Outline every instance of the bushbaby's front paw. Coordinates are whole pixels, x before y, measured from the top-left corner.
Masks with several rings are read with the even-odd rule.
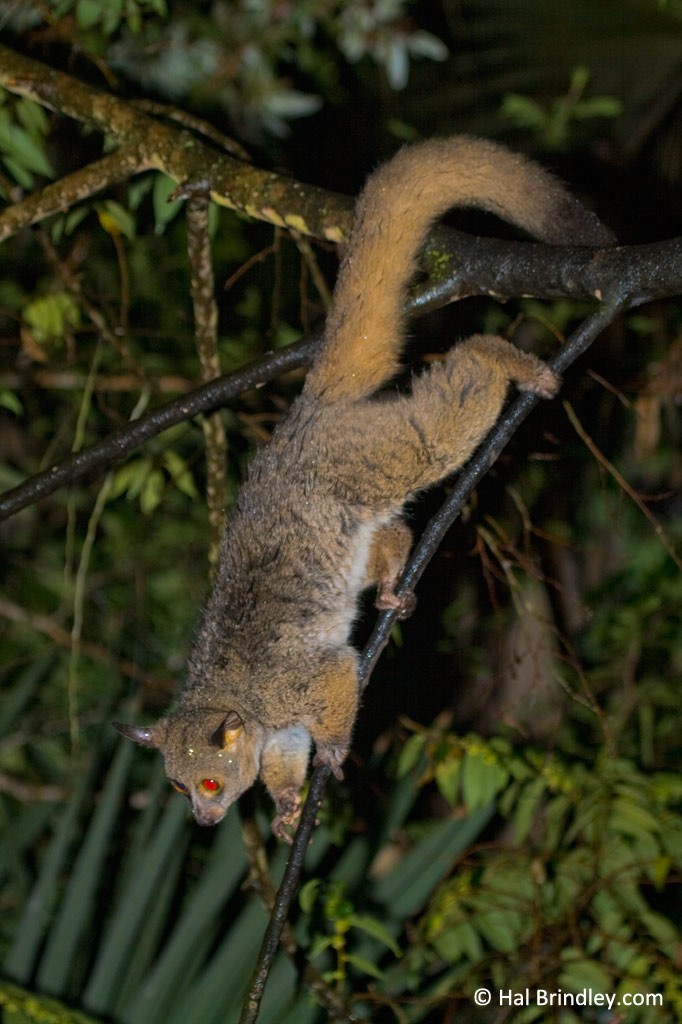
[[[302,801],[299,792],[295,790],[287,790],[278,797],[276,805],[277,813],[271,824],[271,830],[276,837],[290,845],[293,841],[292,836],[298,824],[301,812]]]
[[[349,750],[348,746],[333,745],[335,746],[318,747],[313,763],[315,765],[325,765],[330,768],[337,780],[342,781],[344,777],[344,774],[341,766],[347,757]]]

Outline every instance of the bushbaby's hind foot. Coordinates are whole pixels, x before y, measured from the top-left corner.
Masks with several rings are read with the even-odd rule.
[[[526,376],[514,378],[518,390],[534,393],[545,399],[549,399],[557,395],[562,379],[545,363],[533,356],[533,361],[535,368],[529,367],[532,371]]]
[[[474,335],[463,343],[462,348],[474,353],[486,363],[492,366],[496,366],[503,376],[514,382],[520,391],[529,391],[545,398],[551,398],[557,393],[560,383],[560,379],[549,366],[533,354],[519,349],[512,343],[501,337],[494,335]],[[453,349],[454,357],[457,358],[457,349]]]
[[[401,620],[410,616],[416,607],[416,597],[411,590],[399,595],[395,593],[397,584],[407,561],[412,542],[412,532],[404,521],[397,516],[377,528],[373,537],[367,567],[366,581],[368,585],[376,584],[377,588],[375,607],[380,610],[394,610]]]
[[[417,603],[417,599],[415,593],[410,590],[399,595],[395,593],[393,586],[389,587],[384,586],[377,592],[377,596],[375,602],[375,607],[380,610],[391,610],[396,612],[398,619],[403,620],[408,618],[415,610]]]
[[[344,777],[344,773],[341,767],[347,756],[349,751],[349,746],[343,746],[333,745],[329,746],[318,747],[313,762],[314,766],[323,765],[329,767],[337,780],[342,781]]]

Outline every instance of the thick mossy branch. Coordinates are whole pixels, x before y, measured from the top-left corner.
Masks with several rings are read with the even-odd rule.
[[[22,95],[74,119],[89,128],[98,130],[118,146],[116,155],[98,162],[43,190],[39,194],[9,208],[0,215],[0,241],[25,226],[36,222],[101,190],[113,181],[153,168],[163,172],[181,185],[188,183],[211,196],[216,202],[244,212],[249,216],[320,238],[339,242],[346,234],[350,224],[352,205],[348,199],[259,168],[216,149],[187,130],[146,113],[138,106],[91,87],[68,75],[0,46],[0,84],[12,93]]]

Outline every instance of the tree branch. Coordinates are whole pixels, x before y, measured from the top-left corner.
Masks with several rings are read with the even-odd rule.
[[[101,132],[120,147],[117,155],[99,162],[67,179],[73,194],[81,199],[100,190],[110,179],[117,161],[125,163],[129,176],[154,167],[180,184],[190,183],[186,195],[198,191],[209,194],[217,203],[242,212],[251,217],[322,239],[338,242],[347,235],[353,206],[347,198],[256,167],[208,144],[190,131],[146,113],[136,105],[94,88],[48,66],[0,46],[0,84],[12,93],[25,96]],[[0,215],[0,239],[5,238],[23,224],[32,223],[66,207],[59,199],[60,183],[47,187],[34,202],[24,200],[22,218],[10,207]]]
[[[209,202],[205,196],[196,196],[189,200],[186,211],[188,254],[191,268],[190,283],[194,314],[195,340],[203,381],[207,383],[220,377],[220,361],[218,347],[218,309],[215,297],[215,285],[209,231]],[[208,550],[209,565],[213,571],[217,565],[227,502],[227,438],[220,411],[216,411],[202,419],[206,456],[206,494],[210,534]]]
[[[65,176],[7,208],[0,213],[0,242],[5,241],[23,228],[39,223],[49,217],[69,209],[77,203],[87,199],[110,186],[128,179],[135,174],[150,169],[151,165],[141,164],[138,155],[128,150],[120,150],[104,157],[79,170]]]
[[[319,343],[319,337],[312,337],[270,354],[242,369],[201,386],[160,408],[120,428],[101,441],[61,460],[48,469],[35,474],[19,485],[6,491],[0,498],[0,517],[1,521],[86,474],[110,465],[141,444],[172,426],[188,421],[195,416],[218,408],[241,393],[311,361]]]
[[[678,294],[682,285],[682,238],[651,245],[598,250],[479,238],[439,227],[426,259],[446,243],[453,257],[447,276],[440,272],[413,292],[405,309],[411,314],[430,311],[465,295],[492,295],[501,299],[525,294],[582,299],[600,298],[608,305],[634,306],[655,298]],[[59,462],[0,495],[0,521],[88,473],[106,467],[158,434],[199,414],[212,412],[243,392],[311,362],[321,340],[317,334],[264,357],[235,372],[217,378],[115,431],[103,440]]]
[[[446,533],[458,517],[469,496],[489,470],[520,425],[541,400],[537,395],[527,392],[519,395],[500,419],[474,457],[460,474],[454,487],[436,515],[428,523],[408,562],[396,591],[398,595],[413,590]],[[331,773],[327,766],[319,765],[312,772],[308,797],[293,841],[289,858],[252,976],[248,993],[244,1002],[239,1024],[253,1024],[257,1019],[263,994],[285,924],[297,891],[304,858]],[[549,364],[558,373],[563,373],[591,344],[625,307],[625,302],[616,301],[602,306],[577,329]],[[396,619],[396,612],[390,610],[379,613],[373,632],[362,653],[360,664],[360,686],[362,691],[367,686],[372,672],[390,636],[390,632]]]
[[[206,197],[250,216],[302,234],[339,242],[348,235],[352,206],[351,200],[253,166],[206,143],[194,133],[124,101],[0,46],[0,84],[97,130],[119,146],[117,151],[0,213],[0,239],[89,197],[109,184],[153,168],[161,171],[180,184],[179,196],[201,196],[190,213],[189,224]],[[568,367],[621,310],[658,297],[680,293],[682,239],[654,245],[600,251],[478,239],[442,227],[430,236],[423,259],[430,278],[410,299],[410,312],[426,311],[463,296],[487,294],[502,298],[523,294],[601,300],[603,304],[572,336],[550,364],[560,372]],[[107,466],[169,427],[218,408],[241,393],[286,371],[311,362],[320,340],[312,337],[266,357],[233,374],[221,376],[111,434],[108,438],[36,475],[0,498],[0,520],[86,473]],[[429,524],[407,565],[399,590],[413,589],[444,535],[460,513],[464,503],[539,399],[526,393],[513,402],[459,478],[445,503]],[[319,767],[313,772],[308,796],[241,1017],[242,1024],[256,1021],[265,985],[298,885],[303,860],[330,773],[328,768]],[[361,688],[365,687],[390,634],[395,614],[386,611],[378,616],[375,629],[361,657]],[[194,240],[197,266],[206,256],[203,237]],[[205,306],[203,327],[210,327],[211,313]]]

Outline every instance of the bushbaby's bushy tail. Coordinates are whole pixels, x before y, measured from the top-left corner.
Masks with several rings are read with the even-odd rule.
[[[329,401],[354,400],[372,393],[397,371],[403,343],[402,314],[406,289],[415,271],[418,253],[431,224],[453,206],[476,206],[496,214],[548,243],[563,244],[609,245],[614,241],[610,231],[548,172],[530,160],[487,140],[457,136],[406,147],[371,175],[357,201],[353,226],[341,266],[326,326],[323,348],[308,375],[304,395]]]

